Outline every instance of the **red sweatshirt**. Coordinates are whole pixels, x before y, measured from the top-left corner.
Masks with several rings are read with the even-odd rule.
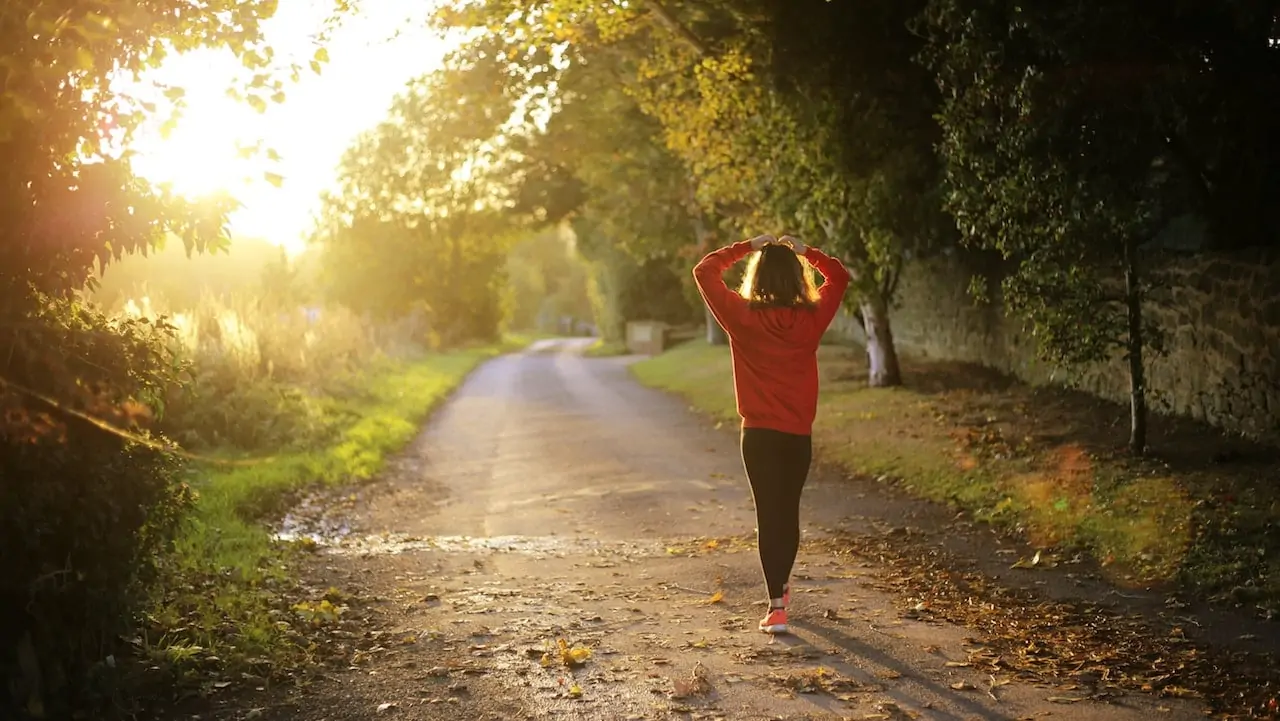
[[[693,272],[700,291],[709,308],[729,336],[738,413],[743,419],[743,427],[762,428],[802,435],[811,434],[817,406],[819,380],[816,354],[820,339],[837,312],[850,281],[849,272],[839,261],[813,248],[808,248],[804,256],[824,278],[817,308],[751,308],[745,299],[725,285],[722,273],[753,252],[750,241],[742,241],[708,254],[698,263]]]

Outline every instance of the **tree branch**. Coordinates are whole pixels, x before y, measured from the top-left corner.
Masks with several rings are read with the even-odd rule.
[[[658,0],[644,0],[644,4],[651,11],[658,22],[664,26],[692,49],[699,57],[704,58],[712,54],[704,42],[687,27],[683,24]]]

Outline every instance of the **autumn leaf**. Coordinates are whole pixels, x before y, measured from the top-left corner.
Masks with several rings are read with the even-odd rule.
[[[1031,560],[1020,559],[1011,566],[1011,568],[1022,569],[1034,568],[1040,565],[1042,556],[1040,551],[1037,551]]]
[[[540,662],[543,667],[548,667],[555,665],[557,661],[564,666],[571,668],[580,666],[585,664],[592,654],[591,650],[585,647],[572,646],[564,639],[558,639],[554,650],[543,654]]]

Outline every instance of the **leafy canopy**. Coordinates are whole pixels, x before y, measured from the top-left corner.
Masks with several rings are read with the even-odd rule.
[[[1168,32],[1173,28],[1170,13],[1136,13],[1120,2],[1085,7],[1027,6],[984,0],[936,0],[928,20],[937,35],[927,57],[948,96],[941,115],[950,194],[947,202],[967,243],[995,250],[1015,265],[1003,283],[1005,305],[1029,320],[1044,356],[1061,363],[1093,362],[1109,358],[1127,339],[1128,327],[1120,290],[1113,281],[1127,254],[1155,237],[1176,211],[1188,207],[1187,184],[1170,159],[1167,132],[1178,125],[1182,84],[1174,69],[1182,62]],[[1139,74],[1117,73],[1118,68],[1142,69]]]
[[[79,3],[68,0],[15,0],[0,7],[0,219],[0,280],[8,297],[24,295],[29,282],[46,291],[61,292],[82,286],[93,264],[106,264],[124,252],[145,249],[173,232],[192,251],[224,244],[223,222],[233,202],[224,196],[196,203],[151,186],[132,175],[129,147],[143,121],[161,110],[143,82],[142,91],[125,92],[126,81],[136,82],[170,56],[199,48],[223,48],[239,57],[247,73],[239,93],[258,106],[281,97],[285,72],[298,69],[281,67],[262,35],[262,23],[275,13],[276,0],[212,0],[194,6],[184,0]],[[177,87],[165,90],[165,102],[180,111],[183,91]]]
[[[394,100],[388,119],[358,138],[342,159],[338,189],[325,198],[322,223],[315,240],[323,245],[326,277],[336,298],[356,309],[390,319],[414,313],[426,314],[437,341],[448,345],[463,340],[495,337],[502,317],[500,292],[503,258],[513,230],[506,212],[511,203],[503,177],[507,163],[498,129],[510,119],[511,106],[470,104],[459,86],[481,78],[464,65],[416,79]]]

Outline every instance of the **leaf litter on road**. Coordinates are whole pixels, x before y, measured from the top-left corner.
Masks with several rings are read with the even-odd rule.
[[[869,692],[871,688],[824,666],[815,668],[785,673],[773,673],[768,676],[769,681],[789,693],[808,694],[824,693],[847,701],[852,699],[851,694],[857,692]]]
[[[977,571],[966,569],[935,547],[901,533],[875,535],[842,533],[818,542],[830,552],[848,558],[873,559],[884,565],[872,585],[899,598],[906,617],[919,616],[927,608],[927,617],[961,625],[984,634],[981,639],[969,639],[968,666],[1000,678],[1012,677],[1052,685],[1085,673],[1089,682],[1075,685],[1070,693],[1056,693],[1048,698],[1049,702],[1071,704],[1084,700],[1113,698],[1122,690],[1147,692],[1163,697],[1199,697],[1207,700],[1215,713],[1248,718],[1276,718],[1276,712],[1267,708],[1280,682],[1280,660],[1274,652],[1225,650],[1196,644],[1176,629],[1161,630],[1156,621],[1133,614],[1124,614],[1092,602],[1048,600],[1033,590],[1011,588]]]

